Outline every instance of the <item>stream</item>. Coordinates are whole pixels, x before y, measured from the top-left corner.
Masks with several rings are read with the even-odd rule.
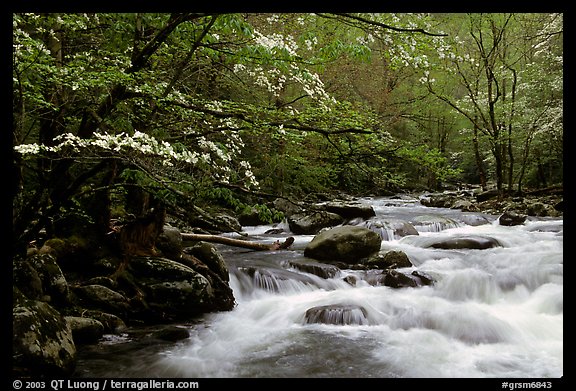
[[[372,219],[354,222],[379,230],[383,238],[381,250],[402,250],[414,266],[397,270],[408,274],[415,269],[435,280],[431,285],[399,288],[370,284],[367,271],[340,268],[327,278],[294,267],[295,263],[315,263],[303,256],[304,249],[314,236],[291,234],[286,224],[273,227],[285,229],[279,234],[266,234],[273,226],[243,227],[245,232],[259,242],[271,242],[293,236],[296,240],[290,249],[279,251],[255,251],[216,245],[229,266],[230,283],[238,304],[233,311],[208,314],[190,323],[177,325],[189,331],[189,338],[175,342],[136,338],[129,334],[107,335],[97,344],[80,348],[75,377],[250,378],[557,378],[563,377],[563,218],[528,218],[523,225],[505,226],[499,224],[498,217],[452,209],[425,207],[415,198],[404,196],[400,198],[364,198],[359,201],[371,204],[377,214]],[[306,313],[311,307],[338,305],[358,310],[349,312],[345,324],[307,322]],[[429,246],[437,240],[472,236],[498,241],[499,246],[483,249],[446,249]],[[397,236],[388,221],[411,221],[419,235]],[[422,216],[441,217],[432,220]]]

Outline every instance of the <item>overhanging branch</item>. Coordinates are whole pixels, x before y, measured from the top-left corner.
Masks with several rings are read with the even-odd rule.
[[[432,33],[425,30],[421,28],[405,28],[392,26],[387,24],[347,13],[335,13],[334,15],[353,20],[370,25],[379,27],[381,28],[399,32],[414,33],[418,33],[430,36],[436,36],[441,37],[446,36],[449,34],[441,33]],[[320,14],[320,16],[327,17],[324,15]]]

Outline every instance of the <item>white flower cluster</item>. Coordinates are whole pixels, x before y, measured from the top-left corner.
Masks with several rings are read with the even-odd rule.
[[[240,166],[243,170],[244,171],[245,179],[248,183],[251,186],[256,187],[260,186],[254,175],[251,169],[251,166],[249,162],[245,161],[240,161]]]
[[[306,46],[307,50],[311,51],[318,43],[318,39],[315,36],[310,39],[307,39],[304,41]]]
[[[255,30],[253,34],[254,35],[255,43],[271,51],[276,50],[274,49],[286,50],[287,53],[293,56],[296,56],[298,47],[293,37],[289,35],[285,36],[275,33],[267,36]]]
[[[423,76],[419,78],[419,82],[423,84],[434,83],[435,81],[435,79],[434,78],[430,78],[430,74],[429,70],[425,70],[424,72],[424,76]]]
[[[234,64],[234,71],[235,73],[245,72],[254,79],[254,83],[259,86],[264,88],[278,98],[287,82],[290,81],[296,82],[301,85],[304,91],[313,99],[317,100],[325,110],[330,110],[330,105],[336,103],[336,100],[325,91],[324,84],[317,73],[313,73],[307,70],[299,68],[297,65],[291,63],[288,75],[282,74],[280,70],[276,68],[266,70],[261,66],[258,65],[251,69],[242,64]]]
[[[335,102],[335,99],[330,96],[324,89],[324,85],[317,74],[301,68],[293,61],[285,74],[277,68],[264,69],[264,67],[257,65],[250,69],[244,65],[237,63],[234,67],[235,72],[246,71],[254,80],[256,85],[266,88],[270,92],[275,96],[278,97],[288,81],[294,81],[300,84],[308,95],[319,102],[324,109],[329,110],[329,106]],[[298,57],[297,51],[299,47],[292,36],[277,34],[265,35],[255,30],[253,34],[255,44],[260,46],[271,52],[278,50],[284,50],[289,56]],[[316,44],[318,39],[314,38],[305,42],[307,49],[309,50]]]
[[[365,37],[363,37],[361,36],[356,38],[356,39],[359,44],[367,46],[375,42],[375,39],[373,35],[368,33]]]
[[[336,103],[336,100],[325,91],[324,84],[317,73],[313,73],[307,70],[301,70],[295,65],[291,66],[295,72],[291,75],[291,79],[301,84],[305,92],[313,99],[317,100],[325,110],[330,110],[330,105]]]
[[[23,155],[31,155],[43,153],[55,153],[66,154],[67,151],[71,150],[77,153],[88,151],[95,154],[99,151],[105,151],[114,152],[118,154],[125,153],[132,151],[145,155],[160,157],[162,165],[172,166],[174,161],[178,161],[193,164],[197,164],[201,157],[197,152],[185,150],[177,151],[168,143],[164,141],[159,141],[153,137],[136,130],[132,136],[122,133],[117,134],[99,133],[95,133],[93,138],[87,139],[83,139],[70,133],[65,133],[54,138],[56,145],[50,146],[39,144],[22,144],[14,147],[15,151]]]
[[[132,159],[141,156],[156,158],[164,166],[174,166],[175,162],[185,163],[195,165],[199,163],[207,164],[214,176],[226,181],[228,176],[231,172],[229,165],[233,164],[233,157],[240,152],[238,145],[243,145],[240,139],[238,143],[239,136],[233,135],[232,141],[226,144],[224,149],[213,142],[202,137],[198,139],[199,152],[182,149],[177,150],[168,142],[159,140],[143,132],[135,131],[132,136],[122,132],[118,134],[95,133],[93,138],[83,139],[70,133],[65,133],[54,138],[56,145],[51,146],[40,144],[22,144],[14,147],[15,151],[25,156],[37,155],[44,153],[54,153],[64,157],[73,152],[90,158],[101,157],[103,152],[112,154],[117,157]],[[259,186],[248,162],[240,161],[239,164],[243,173],[245,182],[250,186]],[[220,173],[226,174],[222,177]]]

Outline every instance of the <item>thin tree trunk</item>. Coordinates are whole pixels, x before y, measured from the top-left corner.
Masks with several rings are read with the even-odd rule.
[[[514,155],[512,147],[512,143],[513,123],[515,112],[515,105],[517,78],[517,74],[515,70],[509,67],[513,75],[512,93],[511,100],[512,98],[511,108],[508,127],[508,151],[509,163],[508,186],[508,191],[510,195],[513,190],[513,184],[514,162]]]
[[[482,160],[479,150],[478,135],[478,127],[474,121],[474,127],[473,131],[474,131],[473,143],[475,158],[479,176],[480,182],[481,187],[483,191],[487,191],[487,183],[486,174]]]

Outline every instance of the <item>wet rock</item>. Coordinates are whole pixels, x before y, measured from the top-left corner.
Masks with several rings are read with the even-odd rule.
[[[322,263],[307,261],[289,261],[288,266],[307,273],[313,274],[322,278],[328,279],[329,278],[333,278],[339,275],[341,271],[337,266]]]
[[[344,281],[350,285],[352,286],[356,286],[357,282],[358,282],[358,278],[355,276],[349,275],[345,277],[344,276],[343,281]]]
[[[464,214],[459,217],[459,220],[463,223],[467,225],[473,226],[477,226],[487,224],[491,223],[490,222],[490,221],[487,217],[477,214]]]
[[[82,286],[74,287],[73,291],[80,300],[80,304],[87,308],[103,310],[103,311],[112,313],[122,318],[126,317],[130,307],[128,299],[120,293],[105,286],[93,284]]]
[[[76,363],[76,349],[71,329],[59,312],[47,303],[35,300],[28,300],[16,287],[13,291],[12,347],[13,367],[14,372],[21,376],[66,376],[73,373]]]
[[[564,210],[564,204],[563,199],[554,204],[553,207],[556,210],[560,212],[563,212]]]
[[[442,249],[485,249],[498,247],[502,246],[496,239],[489,237],[470,235],[468,236],[464,236],[445,238],[439,240],[428,245],[427,247]]]
[[[284,213],[285,216],[289,217],[295,214],[303,212],[303,208],[298,204],[283,198],[278,198],[273,201],[274,208]]]
[[[119,317],[115,315],[108,313],[96,310],[92,310],[82,309],[81,316],[94,319],[100,322],[104,326],[103,332],[106,333],[117,334],[126,331],[127,327],[124,321]]]
[[[316,234],[323,228],[336,226],[344,222],[344,218],[338,214],[325,211],[319,211],[311,213],[299,213],[290,216],[287,220],[291,232],[297,235],[301,235]]]
[[[457,200],[449,207],[452,209],[458,209],[462,211],[473,211],[477,210],[475,205],[472,201],[468,200]]]
[[[156,244],[157,248],[168,258],[174,259],[179,257],[183,249],[183,241],[181,233],[178,228],[167,225],[165,225],[162,232],[158,237]]]
[[[347,220],[353,219],[357,217],[367,219],[371,217],[375,216],[375,211],[371,205],[360,202],[339,202],[335,201],[324,204],[324,208],[329,212],[337,214],[341,216]]]
[[[398,268],[409,267],[413,266],[407,255],[403,251],[395,250],[390,250],[383,254],[379,254],[375,257],[370,258],[367,263],[368,267],[373,268],[385,269],[392,268]]]
[[[168,320],[174,320],[194,316],[212,310],[216,310],[214,290],[208,279],[196,271],[185,265],[165,258],[147,257],[134,257],[129,264],[129,271],[134,280],[138,282],[138,287],[149,309],[148,315],[158,318],[159,317]]]
[[[434,280],[431,276],[426,273],[425,273],[421,271],[415,270],[410,274],[413,276],[418,280],[419,280],[419,285],[425,285],[425,286],[434,284]]]
[[[395,270],[388,270],[383,274],[382,283],[383,285],[388,286],[393,288],[414,287],[419,286],[418,281],[410,276]]]
[[[310,243],[304,248],[304,256],[312,258],[317,260],[333,262],[338,261],[349,263],[355,263],[379,251],[380,249],[382,240],[379,234],[367,228],[347,225],[347,226],[336,227],[322,232],[314,237]]]
[[[189,338],[189,329],[173,325],[169,325],[154,333],[153,336],[159,339],[167,341],[176,342],[185,339]]]
[[[99,340],[103,336],[104,330],[104,326],[100,321],[90,318],[70,316],[66,316],[65,319],[72,332],[75,344],[80,344],[93,343]]]
[[[430,276],[425,273],[417,271],[413,271],[410,275],[393,269],[389,269],[384,271],[374,270],[368,271],[365,277],[366,282],[374,286],[387,286],[393,288],[397,288],[418,287],[427,285],[431,285],[435,282]]]
[[[55,256],[51,254],[43,254],[39,253],[30,257],[26,260],[36,272],[42,283],[42,292],[49,297],[42,298],[47,301],[64,304],[68,302],[68,283],[62,271],[56,262]]]
[[[497,189],[493,189],[485,191],[484,191],[476,195],[476,201],[479,202],[483,202],[489,200],[498,196],[499,192]]]
[[[507,211],[505,212],[499,216],[499,224],[505,226],[512,226],[525,224],[524,223],[527,217],[526,215],[517,213],[512,211]]]
[[[265,232],[266,235],[275,235],[280,234],[285,232],[284,229],[280,228],[273,228],[266,231]]]

